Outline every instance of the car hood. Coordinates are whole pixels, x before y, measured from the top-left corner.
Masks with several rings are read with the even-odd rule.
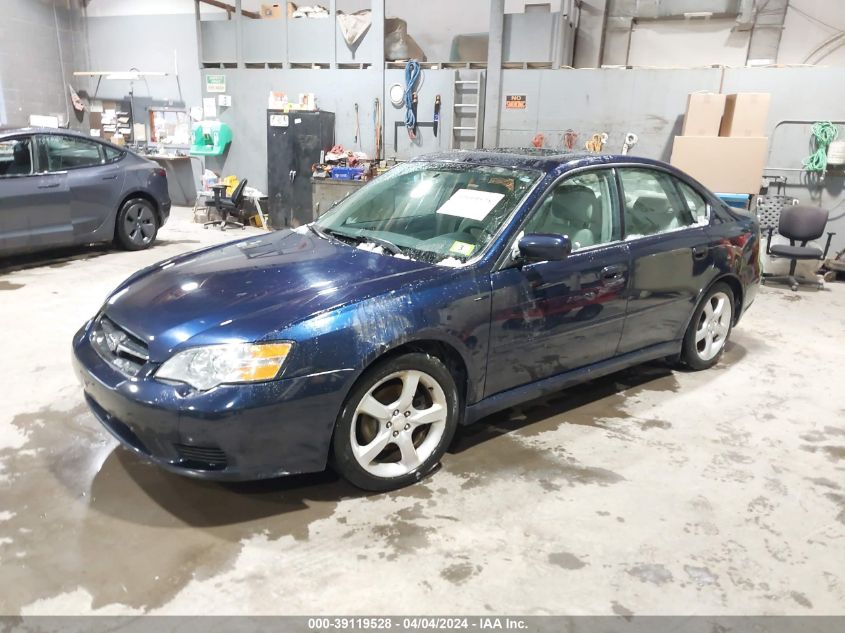
[[[417,261],[378,254],[314,235],[285,230],[192,253],[159,263],[128,280],[106,301],[105,312],[111,319],[148,343],[151,361],[162,362],[180,347],[228,342],[262,340],[299,321],[332,308],[358,301],[448,273],[449,269]]]

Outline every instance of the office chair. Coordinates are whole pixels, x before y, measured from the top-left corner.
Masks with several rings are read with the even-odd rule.
[[[771,245],[774,228],[769,226],[766,249],[767,254],[790,259],[789,275],[763,276],[764,283],[771,281],[788,283],[792,290],[796,291],[801,283],[810,284],[822,288],[823,284],[816,281],[800,280],[794,275],[798,260],[820,260],[826,258],[834,232],[829,232],[824,252],[817,248],[806,246],[809,241],[818,239],[823,235],[828,220],[829,212],[820,208],[796,205],[784,207],[781,212],[778,224],[778,233],[790,241],[789,245],[781,244]]]
[[[771,227],[777,235],[780,215],[784,208],[790,206],[798,205],[799,201],[791,196],[777,195],[761,195],[756,198],[756,203],[754,210],[760,225],[761,232],[766,233]]]
[[[243,229],[245,225],[241,222],[229,219],[230,214],[241,218],[245,201],[244,190],[248,180],[245,178],[241,180],[232,193],[231,197],[226,197],[221,195],[221,189],[216,189],[213,201],[213,205],[220,215],[220,220],[210,221],[203,223],[204,228],[214,225],[219,226],[220,230],[225,230],[228,226],[237,227]]]

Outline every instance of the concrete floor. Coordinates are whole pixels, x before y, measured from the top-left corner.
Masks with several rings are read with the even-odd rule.
[[[90,248],[8,262],[0,271],[0,330],[5,334],[0,372],[0,613],[316,614],[320,613],[567,614],[845,614],[845,284],[831,284],[822,292],[763,288],[718,368],[702,373],[675,372],[653,363],[490,418],[461,434],[439,471],[421,484],[392,494],[364,495],[327,473],[245,485],[217,485],[184,479],[145,464],[119,449],[86,409],[69,363],[72,332],[97,310],[107,292],[137,268],[180,252],[244,234],[201,230],[178,208],[151,252],[131,253]]]

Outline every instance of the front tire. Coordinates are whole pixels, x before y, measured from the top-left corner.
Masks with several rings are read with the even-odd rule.
[[[723,353],[732,328],[734,309],[734,295],[730,287],[723,283],[717,283],[707,293],[694,312],[683,341],[682,360],[686,365],[695,370],[709,369],[719,361]]]
[[[456,430],[459,411],[459,396],[453,377],[441,361],[425,353],[411,353],[382,362],[366,372],[352,390],[341,411],[333,438],[332,465],[341,476],[357,487],[371,491],[385,491],[400,488],[418,481],[435,467],[450,444]]]
[[[133,198],[125,202],[121,207],[116,218],[116,242],[124,249],[134,251],[149,248],[155,241],[158,229],[158,224],[154,207],[149,201],[143,198]]]

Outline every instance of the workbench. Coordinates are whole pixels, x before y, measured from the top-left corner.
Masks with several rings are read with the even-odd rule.
[[[313,219],[317,219],[321,215],[327,211],[334,203],[341,200],[356,191],[366,183],[361,180],[348,180],[312,177],[311,180],[313,212]]]
[[[165,169],[167,175],[168,189],[172,204],[178,206],[193,206],[196,201],[196,192],[198,188],[198,182],[194,173],[194,159],[188,156],[152,154],[144,156],[156,162]]]

